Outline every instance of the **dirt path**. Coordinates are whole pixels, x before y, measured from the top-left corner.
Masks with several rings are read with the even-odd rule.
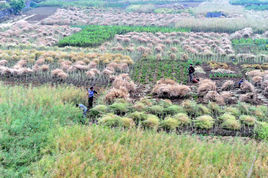
[[[27,21],[30,22],[37,22],[42,20],[52,15],[57,11],[57,7],[38,7],[40,8],[35,8],[24,13],[26,14],[24,15],[31,16],[30,18],[27,18]]]

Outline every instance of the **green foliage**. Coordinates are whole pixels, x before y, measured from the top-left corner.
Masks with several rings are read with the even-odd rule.
[[[257,117],[259,121],[263,121],[268,122],[268,107],[264,105],[260,105],[262,106],[257,106],[255,112],[253,114]]]
[[[229,118],[231,119],[224,120],[222,124],[221,125],[222,128],[233,130],[237,130],[241,129],[241,125],[239,121],[235,119]]]
[[[220,114],[222,111],[221,107],[217,104],[213,102],[209,102],[207,107],[211,110],[213,115],[216,116],[220,115]]]
[[[138,122],[142,121],[146,120],[147,116],[148,115],[143,112],[140,112],[136,111],[134,112],[129,114],[128,117],[133,119],[135,122],[140,123]]]
[[[204,116],[200,116],[196,118],[193,122],[194,122],[194,126],[197,128],[204,129],[210,129],[212,128],[215,121],[214,120],[211,116],[207,115],[202,115]]]
[[[96,118],[94,117],[98,117],[102,114],[106,113],[108,111],[108,107],[105,105],[98,105],[94,107],[95,108],[90,109],[90,116]]]
[[[254,126],[255,125],[256,119],[254,116],[245,115],[241,115],[239,118],[243,123],[250,126]]]
[[[118,103],[116,102],[109,106],[109,107],[115,114],[119,114],[120,115],[128,112],[129,108],[128,103]]]
[[[124,117],[120,118],[120,121],[122,126],[127,128],[131,128],[131,127],[135,126],[135,121],[134,123],[133,119],[127,117]]]
[[[163,114],[164,108],[160,105],[154,105],[148,108],[148,112],[152,114],[159,115]]]
[[[110,127],[116,127],[120,126],[121,123],[119,122],[121,121],[119,116],[116,115],[112,113],[107,113],[109,114],[106,114],[99,119],[99,124],[102,125]]]
[[[144,111],[146,109],[146,105],[145,104],[141,102],[139,102],[135,103],[136,104],[132,107],[137,111]]]
[[[198,114],[198,107],[197,103],[193,100],[185,100],[182,104],[182,105],[184,109],[188,114],[189,115],[193,117],[197,116]]]
[[[63,102],[64,96],[65,87],[52,88],[47,86],[37,87],[33,88],[31,86],[27,88],[22,86],[10,87],[0,85],[0,89],[1,93],[0,98],[0,158],[0,171],[1,177],[22,177],[24,176],[29,177],[31,164],[41,159],[45,153],[43,150],[49,143],[48,138],[53,129],[54,129],[58,126],[63,125],[61,126],[77,123],[83,118],[81,112],[72,104]],[[69,88],[70,92],[76,93],[77,88]]]
[[[186,126],[191,124],[191,120],[187,114],[183,113],[179,113],[177,114],[173,117],[179,121],[179,125],[182,126]]]
[[[233,107],[229,106],[231,107],[226,107],[224,110],[225,113],[229,113],[233,115],[234,116],[239,117],[240,113],[239,109],[235,107]]]
[[[18,14],[20,11],[21,13],[21,11],[25,6],[25,1],[23,0],[10,0],[9,4],[12,9],[12,10],[14,14]]]
[[[198,115],[210,115],[211,113],[210,109],[204,105],[200,104],[198,104]]]
[[[257,138],[268,141],[268,123],[266,122],[257,122],[257,126],[255,130],[257,137]]]
[[[218,118],[223,121],[223,122],[229,120],[236,120],[235,116],[232,115],[228,113],[226,113],[222,115]]]
[[[166,119],[161,122],[160,127],[161,128],[169,130],[175,130],[179,125],[179,121],[176,119],[171,117],[167,117]]]
[[[147,127],[145,128],[157,129],[159,125],[160,122],[158,117],[154,115],[150,114],[148,116],[147,114],[147,119],[144,121],[142,121],[142,126]]]
[[[230,3],[234,5],[242,5],[246,7],[246,9],[253,10],[261,11],[266,10],[268,10],[268,1],[266,0],[230,0]]]
[[[172,105],[166,108],[164,108],[164,113],[167,115],[174,115],[178,113],[183,112],[183,108],[181,106],[177,105]]]
[[[106,26],[92,25],[90,26],[83,26],[81,31],[70,36],[64,38],[59,41],[58,45],[61,47],[67,46],[88,47],[93,47],[98,46],[107,41],[108,40],[112,39],[117,34],[124,34],[130,32],[149,32],[153,33],[160,32],[184,32],[191,31],[188,29],[179,28],[165,27],[156,27],[134,26]]]

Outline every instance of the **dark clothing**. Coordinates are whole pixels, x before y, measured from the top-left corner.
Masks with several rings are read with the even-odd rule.
[[[193,80],[193,73],[190,73],[189,76],[190,82],[194,81]]]
[[[91,109],[93,106],[93,97],[89,97],[88,100],[88,109]]]
[[[240,80],[238,84],[238,88],[240,88],[242,83],[244,82],[243,78],[242,80]]]
[[[96,94],[98,93],[94,90],[88,90],[88,109],[90,109],[94,106],[93,105],[94,94]]]
[[[190,66],[188,69],[189,74],[193,74],[195,71],[194,67]]]

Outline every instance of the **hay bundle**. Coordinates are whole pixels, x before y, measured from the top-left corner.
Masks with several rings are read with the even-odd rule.
[[[184,85],[181,85],[170,79],[162,79],[158,81],[156,85],[153,89],[152,93],[157,96],[163,98],[182,98],[187,97],[191,90],[188,86]]]
[[[208,91],[208,92],[204,97],[204,101],[205,103],[214,102],[218,104],[219,105],[224,105],[225,103],[224,99],[220,94],[215,91]]]
[[[204,79],[200,81],[200,84],[197,90],[199,96],[204,96],[210,91],[216,91],[216,83],[209,79]]]
[[[235,85],[234,81],[230,80],[228,80],[224,82],[221,88],[222,91],[229,91],[234,88],[234,83]]]
[[[114,100],[119,98],[127,100],[129,96],[129,94],[127,90],[125,90],[127,89],[122,87],[118,89],[116,88],[109,89],[111,90],[106,94],[105,98],[105,102],[108,103],[114,103],[112,102],[116,101]]]
[[[253,93],[249,93],[241,95],[240,94],[239,101],[249,103],[256,103],[256,95]]]
[[[232,104],[236,103],[236,99],[237,101],[236,97],[234,97],[233,93],[228,91],[225,91],[220,94],[223,98],[225,103],[228,104]]]
[[[121,88],[121,87],[125,88],[128,92],[132,92],[135,91],[136,87],[135,83],[132,81],[131,80],[129,76],[127,75],[129,74],[122,74],[120,75],[115,77],[114,82],[113,80],[112,86],[117,89]]]
[[[253,92],[254,93],[255,92],[255,88],[250,82],[246,81],[244,81],[241,85],[240,87],[243,93],[244,91],[244,93]]]

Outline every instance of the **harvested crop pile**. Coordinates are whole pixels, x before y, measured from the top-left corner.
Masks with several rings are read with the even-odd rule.
[[[200,84],[197,90],[199,96],[204,96],[210,91],[216,91],[216,83],[209,79],[204,79],[200,81]]]
[[[170,79],[162,79],[158,81],[156,85],[153,89],[152,93],[155,95],[160,98],[184,98],[188,96],[191,91],[191,90],[188,86],[184,85],[181,85]]]

